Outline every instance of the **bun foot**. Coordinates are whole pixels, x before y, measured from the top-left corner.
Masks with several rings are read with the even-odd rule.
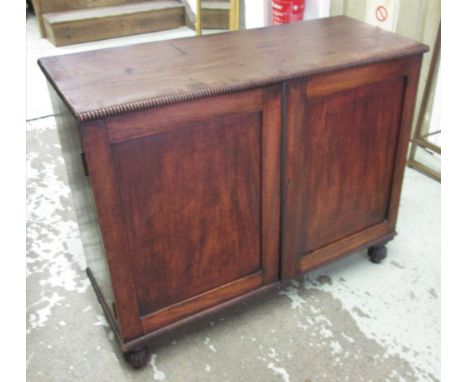
[[[143,367],[147,364],[149,356],[149,352],[147,346],[143,346],[143,347],[127,352],[123,353],[125,361],[129,364],[135,369],[139,369]]]
[[[370,261],[377,264],[381,263],[383,259],[387,258],[387,249],[385,245],[379,245],[377,246],[373,246],[368,249],[368,254]]]

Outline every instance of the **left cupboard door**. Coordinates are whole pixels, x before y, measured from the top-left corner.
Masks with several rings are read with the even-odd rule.
[[[88,168],[107,254],[118,314],[124,340],[137,337],[277,281],[279,277],[281,100],[281,88],[277,86],[192,101],[109,118],[101,123],[82,127],[82,136],[88,162]]]

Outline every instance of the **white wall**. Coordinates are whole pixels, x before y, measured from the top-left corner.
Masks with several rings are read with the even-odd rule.
[[[267,17],[266,13],[267,9],[267,0],[244,0],[245,8],[245,25],[246,29],[258,28],[266,25]]]
[[[194,0],[185,0],[189,5],[194,13],[196,13],[196,2],[198,1]]]
[[[319,18],[330,17],[330,0],[305,0],[305,8],[304,19],[307,20]]]

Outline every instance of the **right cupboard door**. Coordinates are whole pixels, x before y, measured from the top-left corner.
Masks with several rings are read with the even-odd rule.
[[[376,64],[317,75],[304,80],[291,81],[287,86],[286,101],[285,169],[283,183],[284,204],[283,217],[283,253],[282,278],[287,279],[351,252],[377,242],[387,240],[394,235],[401,185],[419,71],[420,57]]]

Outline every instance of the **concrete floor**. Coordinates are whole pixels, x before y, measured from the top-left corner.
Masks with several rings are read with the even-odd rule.
[[[237,306],[160,338],[151,344],[150,364],[143,370],[133,371],[124,362],[84,272],[85,262],[66,178],[63,159],[44,81],[35,61],[40,56],[157,39],[189,36],[194,33],[185,27],[173,31],[59,48],[39,38],[36,21],[31,16],[27,22],[28,45],[27,202],[27,375],[30,382],[103,381],[236,381],[331,382],[358,381],[438,381],[440,377],[440,184],[410,169],[406,170],[398,227],[399,235],[388,245],[389,257],[381,266],[370,263],[362,252],[296,279],[280,291]]]

